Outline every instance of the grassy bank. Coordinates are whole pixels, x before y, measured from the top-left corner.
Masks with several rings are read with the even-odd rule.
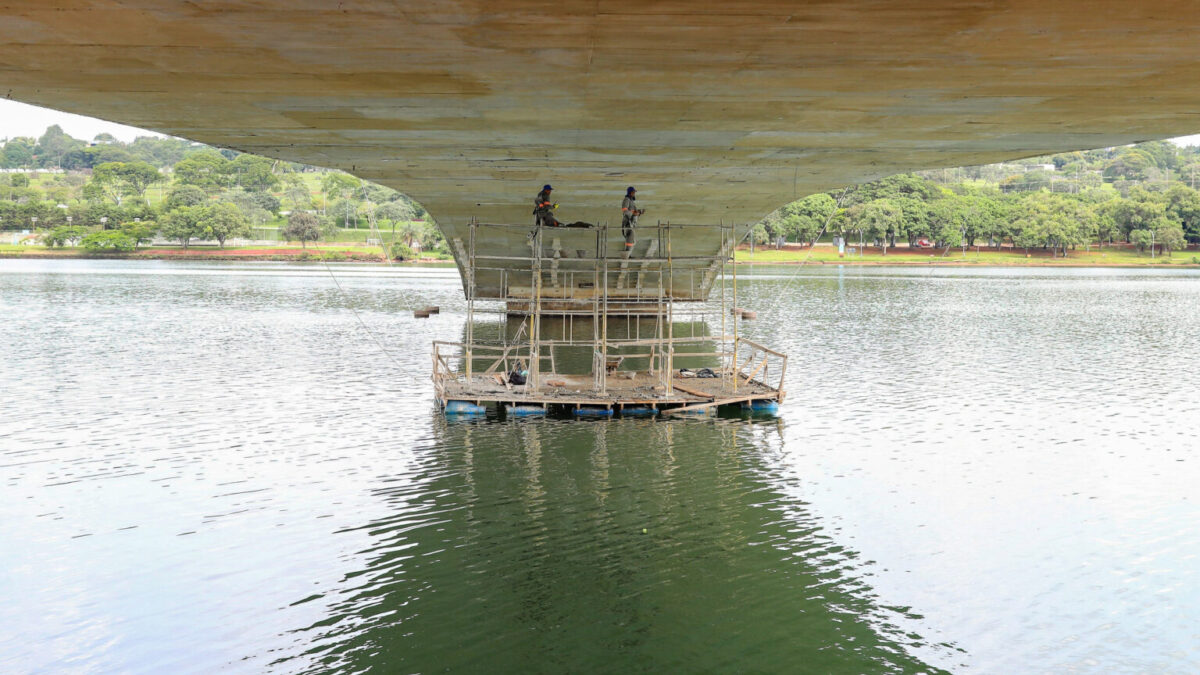
[[[379,247],[350,246],[333,244],[306,247],[282,245],[276,246],[256,246],[219,248],[210,246],[172,247],[143,247],[131,253],[119,254],[94,254],[81,247],[50,248],[39,246],[0,244],[0,258],[53,259],[78,258],[106,258],[172,260],[256,260],[289,261],[323,260],[328,261],[384,262],[383,254]],[[430,256],[414,261],[405,262],[450,264],[450,259]]]
[[[1067,257],[1038,249],[1005,249],[968,248],[964,255],[962,248],[942,249],[922,249],[890,248],[885,255],[881,249],[867,246],[862,253],[846,253],[842,258],[833,246],[818,246],[813,248],[759,249],[752,252],[747,248],[738,249],[735,254],[738,263],[777,264],[922,265],[936,264],[978,266],[1077,266],[1100,267],[1161,266],[1200,266],[1200,250],[1175,251],[1170,257],[1160,253],[1153,257],[1147,252],[1139,252],[1132,248],[1117,247],[1100,249],[1067,251]]]

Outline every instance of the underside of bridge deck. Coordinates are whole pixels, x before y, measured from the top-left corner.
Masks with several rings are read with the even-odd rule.
[[[422,0],[225,0],[199,3],[168,0],[0,0],[0,94],[10,98],[118,121],[238,150],[342,169],[401,190],[420,200],[444,226],[455,227],[473,215],[494,222],[529,223],[532,197],[544,182],[554,183],[563,219],[617,222],[624,187],[635,184],[651,219],[698,223],[747,223],[804,194],[910,169],[973,164],[1062,150],[1099,147],[1195,132],[1200,126],[1199,14],[1191,2],[1171,0],[994,0],[958,2],[869,0],[695,2],[691,0]]]

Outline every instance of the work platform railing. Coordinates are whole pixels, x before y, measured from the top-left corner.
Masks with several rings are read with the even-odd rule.
[[[680,374],[711,371],[720,391],[735,394],[747,384],[757,385],[776,394],[773,398],[783,401],[788,356],[744,338],[720,341],[726,348],[713,350],[715,336],[707,339],[676,338],[673,343],[674,349],[663,350],[658,343],[625,342],[626,346],[643,346],[649,351],[622,355],[602,362],[600,352],[594,352],[591,375],[603,372],[605,381],[595,381],[595,393],[605,393],[609,375],[620,377],[619,373],[644,375],[657,382],[668,392],[679,385]],[[530,381],[515,386],[508,382],[508,374],[530,362],[529,346],[525,344],[502,345],[443,341],[434,341],[433,346],[433,380],[440,400],[449,384],[468,386],[478,380],[493,381],[520,395],[533,395],[546,387]],[[542,344],[547,351],[538,357],[541,362],[550,366],[547,377],[555,377],[555,347],[562,346],[552,341]],[[667,354],[672,351],[678,358],[687,359],[692,367],[671,371],[666,371]],[[647,368],[620,371],[621,364],[638,360],[646,361]],[[697,351],[678,351],[682,347],[695,347]]]
[[[568,378],[575,394],[600,398],[629,395],[652,388],[654,398],[672,397],[676,390],[696,392],[682,380],[699,370],[704,392],[751,397],[750,391],[782,399],[787,356],[740,337],[737,304],[736,266],[729,265],[735,244],[735,227],[660,223],[636,227],[626,246],[628,232],[604,226],[581,228],[534,227],[470,222],[466,240],[456,239],[451,244],[463,275],[467,306],[467,320],[462,341],[436,341],[433,350],[433,377],[439,401],[501,386],[509,397],[545,396],[562,391]],[[514,386],[509,373],[521,373],[525,382]],[[476,319],[493,314],[498,323]],[[708,297],[714,286],[720,289],[719,297]]]

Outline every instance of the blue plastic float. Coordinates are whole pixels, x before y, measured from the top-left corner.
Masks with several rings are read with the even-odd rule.
[[[620,415],[624,417],[648,417],[658,415],[658,410],[649,406],[628,406],[620,409]]]
[[[455,400],[451,400],[446,402],[444,409],[445,414],[450,415],[486,415],[486,406],[473,403],[469,401]]]
[[[585,406],[572,409],[572,414],[577,417],[612,417],[614,413],[613,408],[609,407],[595,406]]]
[[[778,412],[779,406],[779,402],[772,400],[755,400],[740,403],[742,410],[755,413],[774,414]]]
[[[507,405],[504,408],[506,416],[519,417],[525,417],[546,416],[546,408],[542,406],[530,405]]]

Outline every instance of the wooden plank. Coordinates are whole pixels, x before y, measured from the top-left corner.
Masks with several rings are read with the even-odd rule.
[[[762,362],[758,364],[750,374],[746,377],[747,381],[753,381],[754,376],[768,363],[768,358],[765,354]]]
[[[714,399],[716,395],[695,389],[673,382],[673,388],[689,394],[710,400]]]
[[[761,399],[770,399],[774,397],[757,394],[755,395],[750,395],[726,398],[705,403],[689,405],[677,408],[662,410],[662,414],[670,414],[674,412],[682,412],[710,407]]]

